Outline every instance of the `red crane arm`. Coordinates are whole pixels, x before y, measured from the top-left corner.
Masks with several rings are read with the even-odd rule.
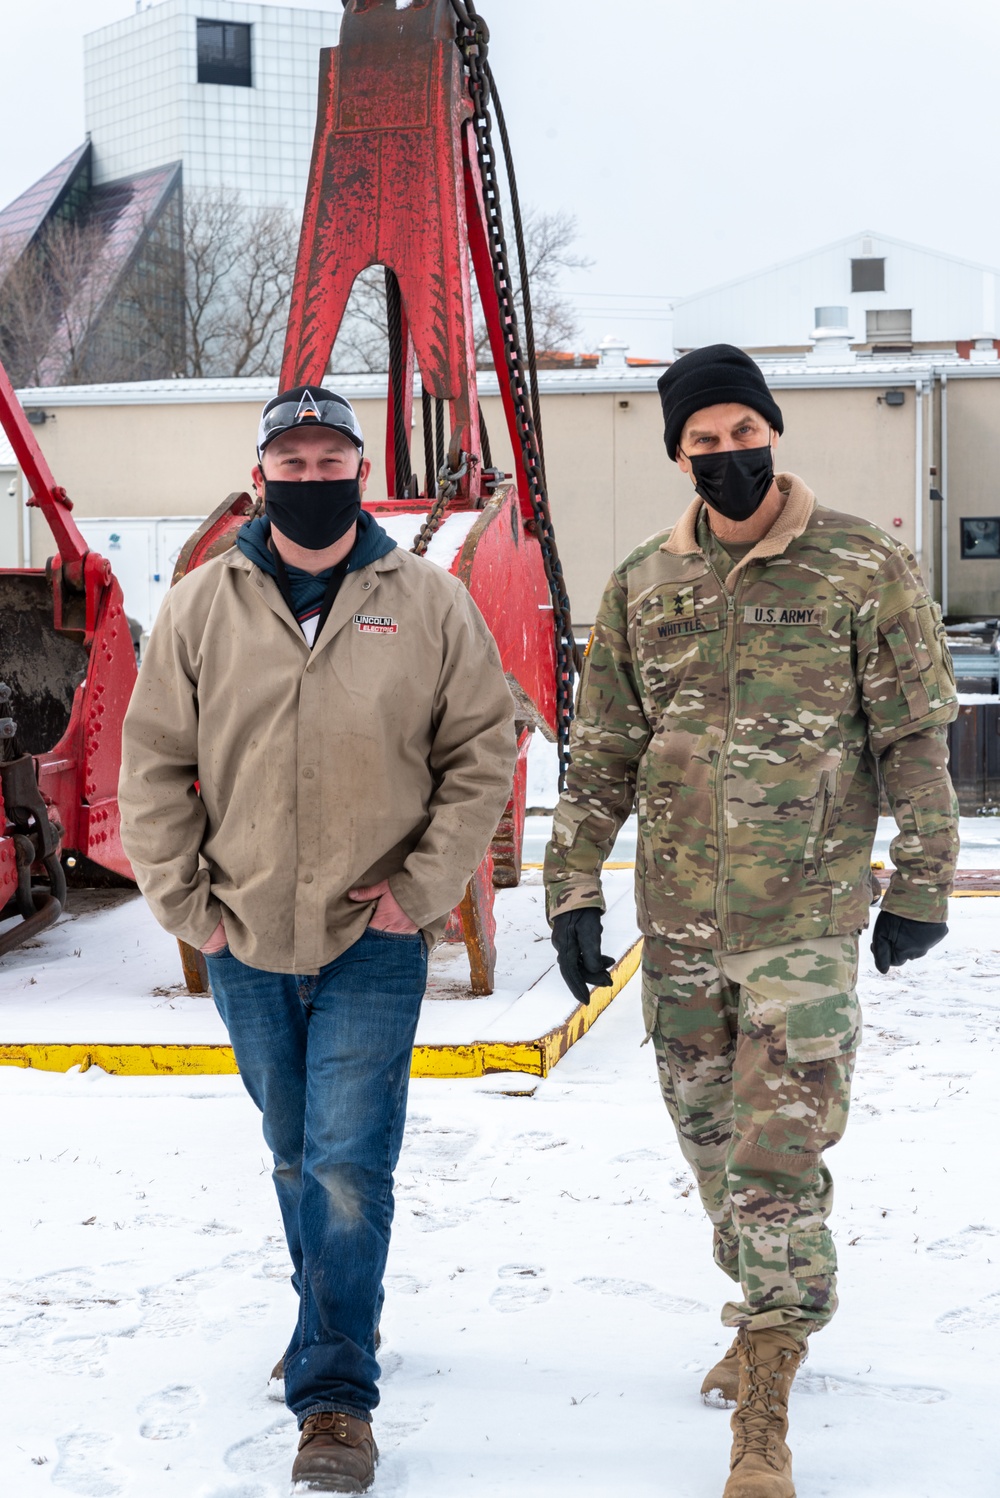
[[[71,516],[72,503],[64,489],[57,485],[32,431],[5,369],[0,362],[0,421],[9,439],[32,494],[29,504],[42,510],[55,538],[60,558],[64,564],[81,563],[89,548]]]

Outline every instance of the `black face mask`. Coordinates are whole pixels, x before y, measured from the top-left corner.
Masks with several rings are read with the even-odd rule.
[[[735,522],[745,521],[757,511],[767,494],[774,480],[772,447],[768,444],[762,447],[689,457],[696,483],[696,492],[718,513]]]
[[[357,519],[361,509],[360,481],[356,478],[325,480],[265,480],[265,513],[282,534],[295,544],[307,549],[318,551],[327,548],[345,534]]]

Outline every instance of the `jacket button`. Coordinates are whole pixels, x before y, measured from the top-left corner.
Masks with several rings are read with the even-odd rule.
[[[310,767],[306,767],[303,771],[303,778],[307,779],[311,779],[315,777],[315,773],[314,769]]]
[[[315,663],[309,663],[306,668],[307,673],[312,673],[315,669]]]
[[[312,873],[306,873],[303,877],[303,882],[307,884],[312,883],[314,877]]]
[[[365,581],[362,585],[363,590],[369,590],[371,587],[371,581]]]

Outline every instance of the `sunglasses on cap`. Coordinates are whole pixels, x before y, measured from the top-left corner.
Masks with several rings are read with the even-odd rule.
[[[347,436],[363,453],[364,443],[363,435],[352,407],[344,400],[338,397],[315,396],[307,389],[297,401],[281,402],[265,410],[260,421],[257,440],[258,455],[262,453],[271,440],[283,432],[304,426],[315,425],[338,431]]]

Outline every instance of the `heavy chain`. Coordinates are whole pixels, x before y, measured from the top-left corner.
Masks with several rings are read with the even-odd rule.
[[[413,554],[421,556],[425,555],[430,541],[445,519],[449,503],[457,494],[460,480],[467,473],[468,463],[463,453],[463,461],[459,469],[453,472],[445,464],[438,473],[437,484],[437,497],[410,549]]]
[[[468,70],[470,94],[474,110],[473,119],[486,213],[489,248],[504,340],[504,357],[533,518],[533,528],[539,542],[551,599],[556,649],[556,719],[559,760],[559,786],[562,790],[569,759],[569,735],[573,712],[573,674],[580,669],[580,659],[574,636],[569,601],[555,539],[545,481],[534,357],[530,327],[530,300],[513,168],[500,103],[487,59],[489,30],[471,0],[450,0],[458,21],[457,42]],[[527,371],[519,337],[516,305],[501,210],[500,190],[489,103],[493,97],[505,149],[505,160],[521,255],[522,297],[529,340]]]

